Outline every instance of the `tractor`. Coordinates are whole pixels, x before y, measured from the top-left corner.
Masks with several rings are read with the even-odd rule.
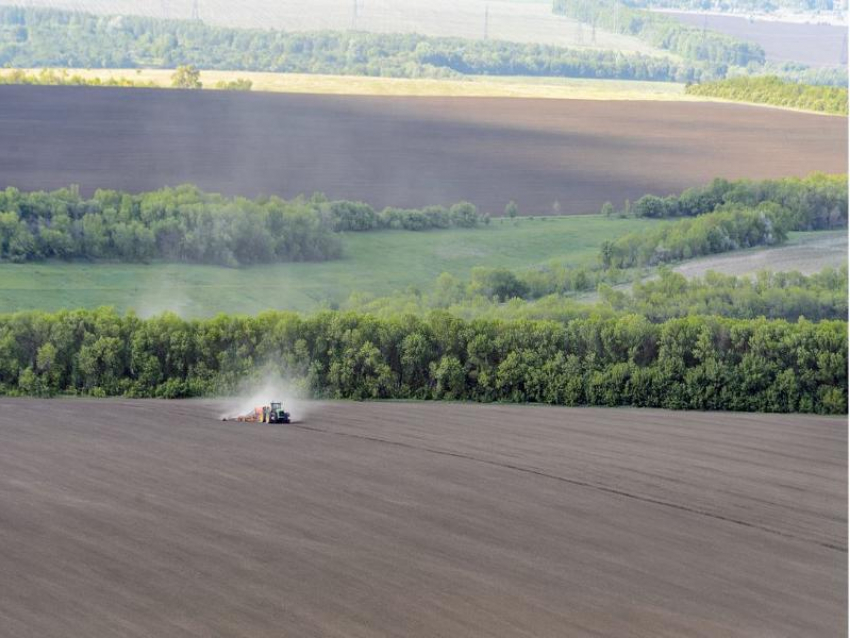
[[[290,414],[284,410],[281,402],[273,402],[268,405],[256,408],[252,411],[246,414],[233,417],[224,417],[222,420],[255,423],[259,422],[273,424],[286,424],[290,423]]]
[[[281,402],[272,402],[269,407],[264,405],[262,415],[262,422],[271,424],[284,423],[282,424],[290,423],[290,414],[284,411]]]

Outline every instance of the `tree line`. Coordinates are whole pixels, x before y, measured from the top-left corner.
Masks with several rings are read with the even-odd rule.
[[[749,319],[762,317],[795,321],[802,317],[811,321],[834,319],[846,319],[848,315],[848,271],[846,264],[838,269],[826,269],[809,277],[797,272],[761,272],[752,277],[727,275],[710,272],[702,278],[690,278],[662,267],[658,278],[635,283],[630,290],[619,290],[607,285],[600,286],[601,305],[620,313],[627,312],[641,315],[653,322],[663,322],[670,318],[694,315],[708,315]]]
[[[418,78],[449,78],[467,75],[518,75],[693,82],[716,77],[701,67],[662,57],[606,51],[579,50],[553,46],[488,40],[481,41],[407,34],[373,34],[358,32],[329,32],[291,33],[280,31],[217,27],[194,21],[104,16],[50,9],[0,7],[0,66],[27,68],[39,67],[116,68],[174,68],[190,65],[203,69],[337,74]]]
[[[411,316],[377,317],[352,313],[325,312],[305,318],[292,313],[268,312],[255,317],[221,315],[213,319],[186,321],[170,314],[145,320],[104,309],[93,311],[31,312],[0,316],[0,393],[33,395],[78,394],[98,396],[183,397],[235,391],[245,379],[260,372],[275,372],[295,381],[313,396],[356,399],[439,399],[720,410],[845,414],[847,409],[847,322],[797,322],[690,317],[655,324],[640,316],[578,319],[563,323],[540,321],[463,320],[438,311],[421,318]]]
[[[710,82],[688,85],[685,92],[690,95],[713,97],[748,102],[775,105],[841,115],[848,115],[848,88],[842,87],[816,86],[783,80],[776,76],[748,77],[743,76]]]
[[[421,209],[404,209],[389,206],[378,212],[368,203],[341,200],[329,202],[321,206],[319,210],[326,211],[331,215],[334,231],[365,231],[387,229],[418,231],[433,229],[444,229],[453,227],[470,228],[490,223],[489,216],[481,212],[470,202],[460,202],[448,207],[436,205],[428,206]]]
[[[96,86],[150,88],[158,88],[154,82],[128,78],[124,77],[103,79],[99,78],[87,78],[77,74],[69,74],[67,70],[42,69],[38,72],[31,72],[21,69],[12,69],[6,72],[0,72],[0,84],[48,85],[53,86]]]
[[[793,178],[757,182],[746,180],[735,181],[715,180],[707,187],[688,189],[679,196],[658,197],[651,195],[644,196],[628,209],[634,216],[652,218],[685,217],[674,223],[650,230],[634,232],[603,244],[600,251],[600,261],[605,268],[628,268],[638,266],[652,266],[699,256],[765,245],[776,245],[785,241],[788,232],[847,228],[848,199],[846,175],[815,174],[805,179]]]
[[[764,202],[753,208],[736,205],[729,205],[720,210],[693,218],[688,218],[646,231],[633,232],[614,240],[605,241],[600,248],[600,260],[605,268],[627,268],[656,265],[707,255],[761,246],[779,245],[786,240],[788,231],[795,229],[786,210],[772,202]]]
[[[663,197],[646,195],[626,207],[625,213],[638,217],[659,218],[698,216],[718,210],[724,206],[738,204],[751,207],[767,202],[772,202],[789,211],[795,219],[795,230],[821,230],[846,227],[848,210],[848,190],[847,175],[829,175],[821,173],[815,173],[805,178],[785,178],[773,180],[734,180],[716,179],[704,186],[687,189],[680,194]],[[608,205],[608,214],[613,213],[613,208]]]
[[[274,261],[320,261],[339,258],[343,250],[337,231],[388,229],[426,230],[432,228],[471,227],[488,222],[488,217],[471,204],[462,202],[449,207],[432,206],[421,210],[389,208],[377,213],[370,205],[357,202],[331,201],[318,194],[309,199],[301,197],[289,201],[276,197],[251,199],[206,193],[191,184],[147,193],[133,194],[109,190],[97,190],[91,198],[83,198],[76,187],[49,192],[24,193],[12,187],[0,192],[0,260],[19,262],[52,258],[65,259],[82,258],[142,262],[154,259],[233,266]]]
[[[595,317],[613,318],[627,314],[641,315],[655,323],[686,316],[699,315],[747,319],[762,317],[795,321],[802,318],[812,321],[836,319],[845,320],[848,315],[848,284],[847,267],[825,269],[821,272],[807,276],[797,272],[760,272],[753,276],[733,276],[710,272],[703,277],[687,278],[665,267],[660,268],[657,279],[643,279],[648,273],[612,269],[604,270],[546,264],[536,268],[515,272],[504,269],[474,268],[467,281],[445,272],[426,290],[414,289],[376,298],[362,293],[353,293],[344,305],[345,309],[386,317],[402,314],[424,315],[433,310],[443,310],[460,318],[528,319],[566,322],[573,319]],[[598,292],[598,299],[589,300],[581,294]]]

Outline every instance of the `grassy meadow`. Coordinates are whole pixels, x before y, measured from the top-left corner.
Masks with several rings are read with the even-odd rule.
[[[635,219],[611,219],[596,215],[546,218],[496,219],[486,228],[426,231],[382,231],[344,234],[344,259],[317,263],[280,263],[236,269],[178,263],[130,264],[125,263],[49,262],[21,264],[0,263],[0,313],[26,309],[56,310],[63,308],[113,306],[122,311],[132,309],[143,315],[172,310],[186,316],[206,316],[222,312],[255,313],[266,308],[308,311],[344,302],[353,291],[384,295],[414,287],[427,288],[444,271],[466,279],[474,266],[520,269],[555,260],[570,265],[594,264],[602,241],[660,222]]]

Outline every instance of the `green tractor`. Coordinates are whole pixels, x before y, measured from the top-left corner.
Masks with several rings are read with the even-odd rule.
[[[290,423],[290,414],[284,410],[281,402],[273,402],[268,406],[263,406],[262,422],[265,423],[276,424],[281,423],[286,424]]]

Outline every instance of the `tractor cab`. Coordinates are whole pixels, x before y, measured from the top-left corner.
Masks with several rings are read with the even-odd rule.
[[[263,421],[267,423],[290,423],[290,414],[284,411],[283,407],[281,402],[272,402],[268,407],[264,408],[264,417]]]

